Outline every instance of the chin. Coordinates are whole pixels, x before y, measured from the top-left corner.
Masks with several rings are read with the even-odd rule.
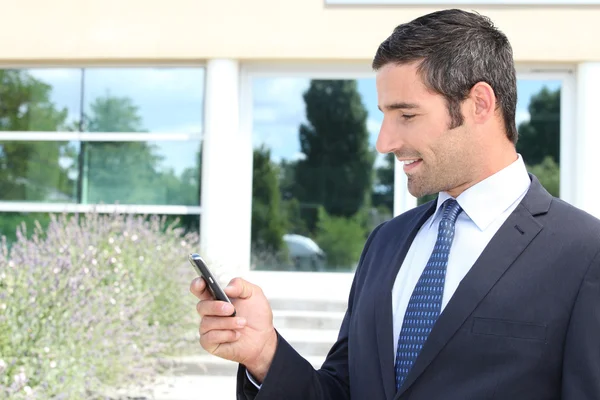
[[[420,186],[414,182],[411,183],[411,181],[409,177],[407,188],[410,194],[415,197],[418,198],[430,195],[436,195],[440,192],[436,190],[434,190]]]

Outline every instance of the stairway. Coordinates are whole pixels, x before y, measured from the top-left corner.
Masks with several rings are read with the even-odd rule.
[[[274,299],[270,301],[273,309],[274,325],[280,334],[305,358],[316,368],[320,367],[331,347],[336,340],[346,307],[346,302],[315,301],[282,299]],[[188,375],[221,376],[235,376],[238,366],[237,364],[203,352],[195,339],[195,355],[186,356],[177,358],[177,370],[179,374]]]
[[[347,299],[352,279],[351,274],[305,273],[288,274],[283,272],[275,274],[254,273],[248,280],[260,286],[267,297],[273,310],[274,326],[283,337],[306,359],[317,369],[321,366],[331,347],[335,343],[346,310]],[[190,335],[187,355],[176,358],[176,364],[172,372],[163,376],[160,383],[154,387],[153,400],[172,400],[235,399],[236,377],[238,364],[233,362],[221,359],[205,352],[198,342],[198,336],[195,332]]]

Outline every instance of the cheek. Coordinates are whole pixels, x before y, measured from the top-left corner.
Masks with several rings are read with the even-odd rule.
[[[424,155],[431,153],[436,153],[439,149],[443,149],[445,140],[445,132],[439,124],[431,123],[431,121],[414,121],[415,123],[410,126],[407,130],[409,132],[408,136],[412,139],[410,141],[413,147]]]

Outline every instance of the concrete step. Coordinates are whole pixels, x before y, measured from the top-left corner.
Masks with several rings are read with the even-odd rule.
[[[325,357],[337,339],[339,330],[335,329],[310,329],[278,328],[277,330],[290,345],[299,353],[304,357],[309,357],[313,356],[320,357]],[[195,338],[190,336],[186,339],[189,344],[185,346],[182,355],[198,355],[204,351],[200,346],[198,334]]]
[[[290,298],[277,297],[273,298],[269,298],[269,302],[273,310],[282,310],[289,311],[293,310],[310,311],[322,311],[345,312],[347,308],[347,301],[337,300],[309,299],[302,299]]]
[[[278,329],[294,328],[297,329],[314,329],[339,330],[344,316],[345,312],[341,311],[325,311],[303,310],[273,310],[274,320],[274,326]]]
[[[304,329],[283,328],[277,330],[284,338],[296,351],[310,362],[316,367],[320,367],[326,356],[337,339],[338,330],[320,329],[321,330],[311,329],[308,330]],[[182,353],[174,359],[173,369],[179,373],[191,375],[195,374],[216,375],[226,375],[231,373],[235,373],[237,364],[214,356],[207,353],[202,349],[197,338],[189,338],[188,350]]]
[[[299,353],[304,357],[316,356],[319,357],[325,357],[337,339],[339,331],[335,330],[321,329],[323,330],[305,329],[278,329],[279,332],[288,343]]]
[[[174,365],[172,371],[164,374],[164,376],[172,376],[185,375],[189,376],[196,375],[225,376],[235,376],[238,369],[238,364],[234,362],[227,360],[208,354],[198,356],[180,357],[174,360]],[[311,356],[306,358],[316,369],[320,368],[326,357]]]
[[[213,376],[191,375],[180,375],[182,376],[166,377],[158,384],[154,386],[152,396],[148,400],[226,400],[236,398],[236,376]]]

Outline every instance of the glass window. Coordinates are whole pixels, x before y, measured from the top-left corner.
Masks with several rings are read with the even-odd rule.
[[[0,143],[0,201],[16,201],[66,203],[72,203],[77,201],[78,158],[78,142],[28,141],[6,141]]]
[[[81,69],[43,68],[45,69],[0,69],[0,131],[76,131],[80,115]]]
[[[152,142],[87,142],[82,144],[84,159],[82,174],[82,203],[87,204],[103,203],[168,205],[198,205],[200,198],[200,141],[154,141]]]
[[[375,144],[383,115],[377,110],[377,98],[374,79],[344,80],[315,80],[300,78],[269,77],[252,79],[253,105],[253,138],[254,148],[252,227],[252,268],[263,270],[352,271],[356,266],[368,234],[379,223],[392,217],[394,165],[391,158],[376,153]]]
[[[161,67],[139,67],[135,68],[62,68],[0,69],[0,131],[94,132],[144,133],[149,132],[201,134],[203,120],[204,68],[192,67],[171,68]],[[200,205],[200,140],[176,141],[81,142],[33,141],[24,140],[0,142],[0,201],[10,201],[163,205]]]
[[[560,121],[561,117],[560,110],[561,88],[561,80],[518,80],[518,99],[516,119],[519,135],[517,149],[523,157],[529,171],[534,174],[551,194],[558,197],[560,193]]]
[[[198,134],[202,132],[203,117],[204,69],[200,68],[89,68],[84,70],[84,107],[86,119],[83,130],[91,132],[153,132]]]
[[[560,91],[562,83],[560,80],[521,79],[517,80],[517,90],[518,100],[516,112],[516,121],[519,137],[517,144],[517,150],[522,156],[527,166],[528,171],[537,176],[540,181],[549,192],[555,196],[560,196],[560,178]],[[417,203],[422,204],[437,197],[435,195],[420,197]]]

